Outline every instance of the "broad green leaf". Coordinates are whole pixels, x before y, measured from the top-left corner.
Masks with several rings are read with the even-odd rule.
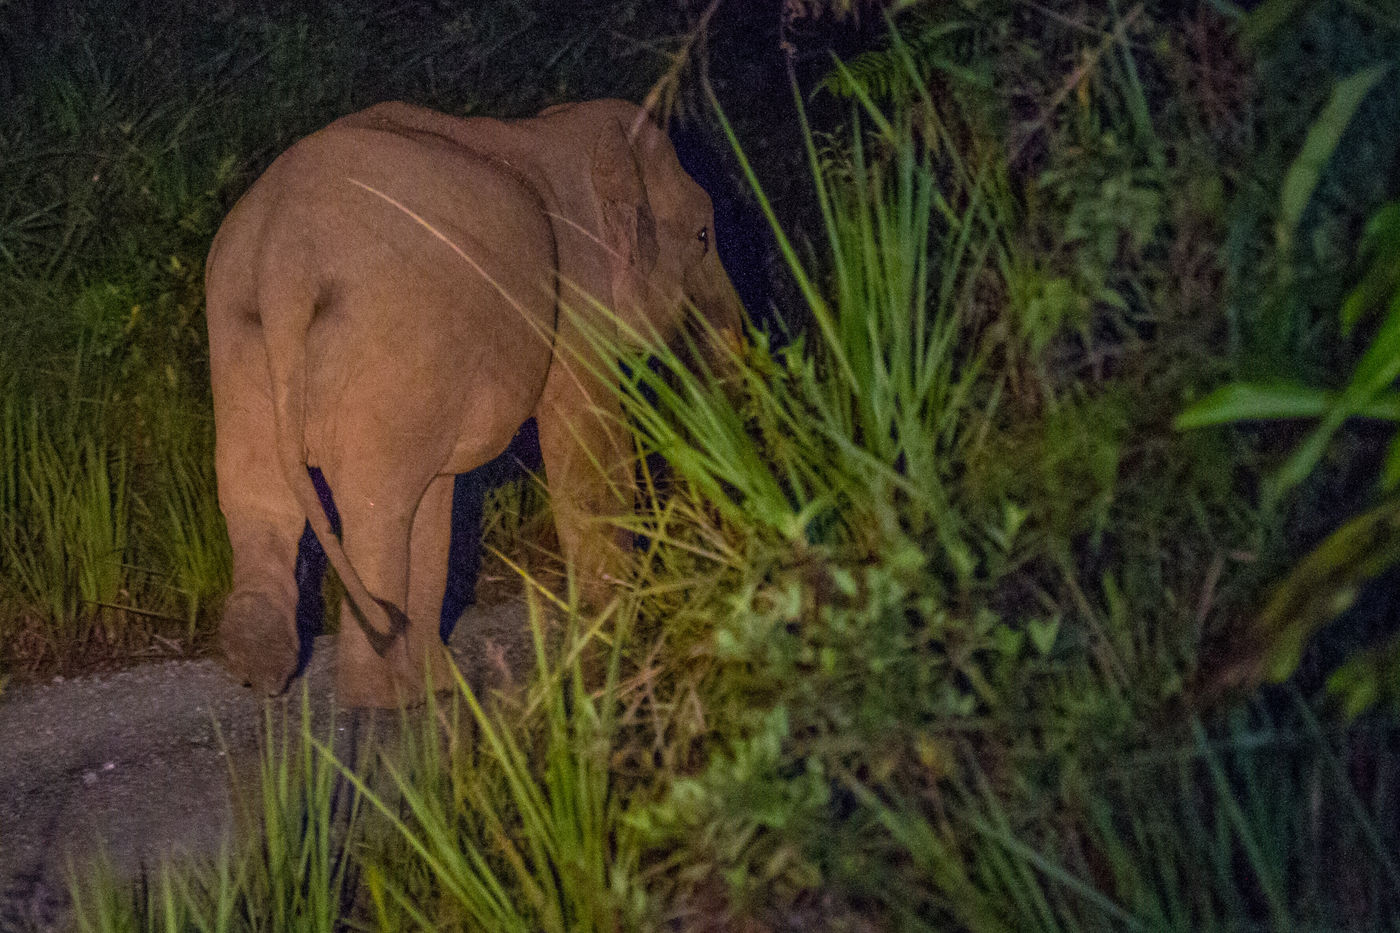
[[[1336,404],[1339,393],[1316,388],[1286,384],[1232,383],[1222,387],[1191,406],[1178,417],[1173,426],[1181,430],[1214,426],[1249,420],[1274,420],[1288,418],[1321,417]],[[1378,395],[1360,405],[1353,413],[1354,417],[1400,422],[1400,392],[1387,392]]]
[[[1385,303],[1400,292],[1400,200],[1384,205],[1368,221],[1360,247],[1362,255],[1368,259],[1367,267],[1360,281],[1344,300],[1339,314],[1344,334],[1349,334],[1366,312]]]
[[[1400,484],[1400,433],[1392,438],[1388,448],[1382,471],[1382,488],[1388,492],[1394,491]]]
[[[1220,387],[1184,410],[1175,420],[1174,426],[1180,430],[1220,425],[1245,420],[1267,420],[1289,418],[1320,417],[1328,408],[1334,394],[1325,389],[1286,383],[1232,383]]]
[[[1400,563],[1400,498],[1393,498],[1342,525],[1292,570],[1277,589],[1254,623],[1254,644],[1263,652],[1262,673],[1275,683],[1286,679],[1295,669],[1308,637],[1350,605],[1360,585]]]
[[[1341,705],[1343,716],[1352,720],[1384,699],[1391,704],[1400,703],[1400,636],[1395,636],[1378,646],[1355,654],[1333,672],[1327,680],[1327,690]]]
[[[1362,416],[1394,420],[1397,414],[1395,393],[1386,391],[1400,375],[1400,294],[1396,296],[1380,330],[1359,363],[1348,386],[1340,392],[1287,384],[1234,383],[1221,387],[1179,415],[1174,425],[1181,430],[1241,421],[1321,416],[1322,420],[1276,472],[1268,479],[1265,501],[1273,501],[1307,477],[1322,457],[1332,436],[1347,418]]]
[[[1337,84],[1326,106],[1310,128],[1301,151],[1288,170],[1283,183],[1278,243],[1283,251],[1289,249],[1303,214],[1311,200],[1323,172],[1362,100],[1391,69],[1390,62],[1368,67],[1344,79]]]
[[[1400,292],[1396,292],[1386,311],[1386,317],[1379,330],[1354,370],[1351,381],[1343,393],[1341,404],[1348,408],[1347,415],[1392,384],[1400,374]]]
[[[1305,7],[1312,0],[1267,0],[1245,18],[1242,33],[1243,38],[1252,45],[1267,41]]]

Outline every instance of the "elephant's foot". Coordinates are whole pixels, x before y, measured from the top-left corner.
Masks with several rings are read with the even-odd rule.
[[[426,700],[429,682],[435,694],[441,695],[454,689],[456,682],[446,650],[439,645],[430,646],[423,661],[409,665],[402,640],[390,650],[387,658],[371,657],[342,658],[337,665],[337,701],[340,706],[351,708],[393,708],[421,704]]]
[[[260,693],[271,697],[282,693],[297,670],[298,646],[289,613],[264,594],[247,591],[235,593],[227,601],[220,624],[220,645],[228,667],[234,676]]]

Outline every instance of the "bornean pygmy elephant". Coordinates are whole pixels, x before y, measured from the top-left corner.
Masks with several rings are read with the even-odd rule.
[[[233,586],[220,627],[221,646],[234,673],[268,694],[283,691],[297,664],[295,559],[302,526],[309,522],[346,587],[348,615],[339,635],[337,693],[346,705],[391,706],[422,696],[425,672],[439,688],[451,682],[437,622],[446,575],[453,478],[499,455],[525,419],[534,416],[560,543],[588,598],[600,599],[627,543],[603,520],[633,506],[631,448],[614,393],[579,325],[628,328],[670,339],[697,310],[716,354],[739,339],[744,311],[714,249],[711,201],[680,166],[666,137],[635,104],[603,100],[555,107],[524,120],[459,119],[401,103],[386,103],[344,118],[294,145],[271,165],[227,216],[211,248],[206,277],[219,499],[234,550]],[[343,528],[334,535],[307,468],[318,467],[334,494]]]

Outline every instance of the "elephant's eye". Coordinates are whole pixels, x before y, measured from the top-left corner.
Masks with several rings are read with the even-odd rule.
[[[708,227],[702,227],[697,234],[697,241],[708,251],[709,237]]]

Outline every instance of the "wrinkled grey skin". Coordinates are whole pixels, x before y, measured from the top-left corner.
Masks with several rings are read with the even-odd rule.
[[[216,421],[218,493],[233,548],[234,583],[220,627],[222,647],[233,673],[269,695],[284,690],[297,665],[294,564],[300,530],[308,519],[347,589],[350,615],[339,636],[337,694],[346,706],[390,706],[422,698],[426,674],[438,688],[450,682],[437,621],[446,575],[453,477],[495,458],[526,419],[535,416],[559,539],[588,599],[601,600],[626,544],[603,520],[632,506],[630,447],[615,400],[567,308],[602,328],[619,326],[592,303],[602,302],[633,328],[673,338],[694,305],[724,343],[737,342],[744,312],[714,249],[711,200],[681,169],[667,137],[629,102],[602,100],[557,107],[526,120],[458,119],[401,103],[385,103],[337,121],[283,153],[235,206],[215,239],[207,265],[208,322]],[[343,539],[333,535],[305,469],[319,466],[334,492],[343,523]]]

